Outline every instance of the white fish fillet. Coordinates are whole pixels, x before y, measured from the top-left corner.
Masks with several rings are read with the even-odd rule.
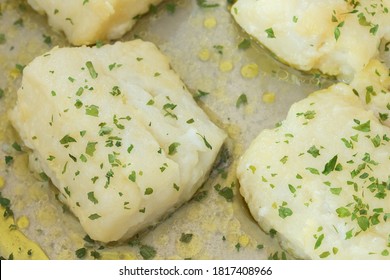
[[[56,30],[64,31],[69,41],[74,45],[85,45],[94,44],[99,41],[118,39],[131,29],[136,22],[138,16],[143,14],[149,11],[150,5],[158,5],[162,0],[69,0],[65,1],[51,0],[28,0],[28,3],[36,10],[47,15],[49,23]]]
[[[313,94],[292,106],[285,121],[278,128],[264,130],[253,142],[240,160],[237,171],[242,193],[254,217],[262,228],[267,232],[275,230],[287,250],[298,257],[308,259],[389,259],[390,215],[390,128],[381,124],[371,111],[366,110],[360,100],[353,92],[351,87],[344,84],[338,84],[327,89]]]
[[[37,58],[24,69],[22,86],[18,93],[17,105],[9,114],[13,124],[26,144],[33,152],[31,162],[39,165],[61,192],[66,203],[79,219],[86,232],[94,239],[105,242],[128,238],[140,230],[156,222],[168,211],[190,199],[206,178],[226,137],[225,133],[210,121],[207,115],[199,108],[178,76],[170,67],[168,59],[151,43],[136,40],[124,43],[119,42],[101,47],[56,48]]]
[[[355,73],[362,70],[372,58],[378,54],[378,47],[382,38],[390,41],[390,0],[371,0],[355,1],[333,0],[320,1],[308,0],[238,0],[231,9],[232,14],[239,25],[248,33],[273,52],[282,61],[298,69],[306,71],[317,69],[326,74],[338,76],[345,81],[350,81]]]

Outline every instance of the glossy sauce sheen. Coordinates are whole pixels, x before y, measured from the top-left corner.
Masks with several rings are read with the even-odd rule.
[[[170,58],[171,66],[181,78],[199,105],[214,123],[225,130],[229,136],[215,167],[206,182],[190,201],[161,223],[127,242],[111,244],[104,246],[89,239],[77,220],[57,198],[58,194],[53,186],[43,178],[33,176],[28,167],[27,149],[10,124],[7,111],[15,106],[17,89],[21,86],[22,68],[34,59],[56,46],[70,46],[63,34],[53,32],[45,16],[38,15],[22,1],[0,0],[0,69],[5,75],[0,78],[0,87],[4,92],[0,102],[0,158],[12,157],[12,161],[0,160],[0,176],[3,180],[2,196],[9,198],[16,222],[27,216],[29,224],[19,228],[30,240],[35,240],[51,259],[99,258],[104,259],[143,259],[147,258],[162,259],[267,259],[294,258],[287,252],[282,250],[275,232],[263,232],[250,214],[240,194],[236,174],[237,159],[242,155],[249,144],[263,129],[271,128],[285,117],[291,105],[319,88],[326,87],[334,82],[317,75],[303,74],[277,61],[235,23],[225,0],[206,1],[217,5],[211,8],[201,7],[197,1],[185,0],[164,2],[144,17],[140,17],[130,33],[126,34],[121,40],[129,41],[140,37],[157,45],[163,54]],[[7,247],[0,241],[0,255],[7,257],[19,248]],[[384,41],[381,45],[381,60],[390,61]],[[23,251],[27,258],[40,258],[38,254],[27,254],[32,243],[27,243]],[[7,233],[8,224],[0,223]],[[379,89],[383,85],[381,80],[375,87]],[[361,87],[364,92],[366,84],[362,82]],[[379,112],[385,113],[384,109],[380,107]],[[1,39],[1,33],[5,33],[5,38]]]

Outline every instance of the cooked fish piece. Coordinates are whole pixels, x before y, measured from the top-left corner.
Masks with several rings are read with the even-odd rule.
[[[69,0],[65,1],[49,0],[28,0],[28,3],[37,11],[47,15],[49,23],[54,29],[62,31],[65,33],[70,43],[74,45],[85,45],[94,44],[99,41],[103,41],[117,39],[124,35],[137,22],[137,17],[148,12],[150,5],[156,5],[163,0],[145,0],[141,1],[133,0]]]
[[[179,77],[170,67],[168,59],[151,43],[137,40],[124,43],[119,42],[101,47],[56,48],[37,58],[24,69],[23,79],[15,108],[10,113],[10,118],[25,144],[32,150],[31,164],[46,174],[63,195],[63,200],[77,217],[85,230],[93,239],[105,242],[128,238],[145,227],[155,223],[165,214],[189,199],[205,180],[226,136],[197,105]]]
[[[326,74],[337,76],[341,79],[349,82],[355,73],[363,69],[370,59],[378,55],[378,47],[382,38],[390,39],[390,0],[371,0],[355,1],[333,0],[322,1],[304,0],[275,1],[259,0],[238,0],[231,9],[232,15],[240,26],[276,55],[279,59],[292,66],[301,70],[308,71],[317,69]]]
[[[292,106],[285,121],[278,128],[265,130],[256,138],[239,161],[237,172],[240,184],[240,190],[247,203],[253,216],[266,232],[276,232],[286,250],[300,258],[309,259],[389,259],[390,209],[390,175],[389,171],[390,159],[390,128],[381,124],[371,111],[366,110],[360,100],[353,92],[351,87],[344,84],[337,84],[328,89],[317,92]]]
[[[351,84],[355,94],[359,96],[366,108],[372,110],[380,121],[385,125],[390,126],[390,120],[389,116],[390,110],[390,72],[389,68],[379,61],[373,58],[364,69],[356,74]]]

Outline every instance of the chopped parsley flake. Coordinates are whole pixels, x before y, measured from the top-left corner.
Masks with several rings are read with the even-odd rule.
[[[370,33],[373,35],[376,35],[379,28],[379,25],[377,24],[375,25],[370,29]]]
[[[180,239],[179,238],[180,242],[184,243],[188,243],[186,244],[190,243],[193,237],[193,234],[191,233],[182,233]]]
[[[60,141],[61,144],[64,145],[65,145],[65,147],[69,146],[68,144],[70,143],[77,142],[74,138],[68,135],[65,135]]]
[[[201,98],[210,94],[209,92],[201,91],[203,90],[198,90],[196,95],[194,97],[195,100],[197,101],[201,99]]]
[[[139,252],[141,256],[142,256],[144,260],[148,260],[153,259],[156,255],[157,252],[156,251],[153,247],[146,245],[142,245],[140,248]]]
[[[121,93],[121,91],[118,86],[115,86],[111,89],[113,90],[109,93],[113,96],[119,96]]]
[[[197,192],[194,196],[193,199],[198,202],[199,202],[206,198],[208,194],[208,192],[206,191],[199,191],[201,192]]]
[[[83,105],[82,101],[78,99],[77,99],[74,105],[77,109],[80,109]]]
[[[84,89],[85,88],[81,87],[77,90],[76,94],[77,96],[81,96],[84,90]]]
[[[364,231],[366,231],[369,227],[370,226],[369,219],[365,216],[361,216],[357,218],[357,221],[360,228]]]
[[[22,152],[22,149],[20,145],[16,142],[15,141],[12,145],[12,146],[16,151],[21,152]]]
[[[81,259],[85,257],[87,252],[86,248],[79,248],[81,249],[77,249],[75,252],[76,257],[79,259]]]
[[[284,164],[287,162],[288,158],[288,156],[285,156],[281,158],[280,161],[283,165]]]
[[[91,214],[88,218],[91,220],[95,220],[101,218],[101,216],[99,214],[95,213],[93,214]]]
[[[136,172],[134,171],[132,171],[130,175],[128,177],[129,180],[133,182],[137,181],[136,180]]]
[[[69,187],[64,187],[64,190],[66,194],[70,197],[71,195],[71,191],[70,193]]]
[[[95,259],[101,259],[101,254],[95,250],[94,250],[90,252],[90,255]]]
[[[225,198],[227,200],[225,201],[232,202],[233,200],[234,194],[232,188],[228,187],[224,187],[224,188],[218,190],[218,194]],[[215,187],[217,190],[218,188],[217,186],[219,186],[220,189],[220,186],[218,185],[216,186]]]
[[[335,195],[339,195],[341,193],[342,189],[343,188],[330,188],[330,192]]]
[[[296,188],[292,185],[290,184],[288,185],[290,192],[294,194],[296,192]]]
[[[336,165],[338,157],[336,154],[331,160],[327,163],[326,164],[322,173],[322,174],[327,175],[331,172],[335,170]]]
[[[334,31],[334,36],[336,41],[338,40],[341,34],[340,28],[343,27],[345,22],[343,21],[339,23],[336,27]]]
[[[308,170],[311,174],[318,175],[320,174],[318,170],[314,168],[309,167],[305,169]]]
[[[98,76],[98,74],[95,69],[92,62],[91,61],[87,61],[86,64],[86,66],[92,79],[96,79]]]
[[[175,3],[167,3],[165,7],[167,12],[170,14],[174,14],[175,13],[177,4]]]
[[[42,33],[43,40],[44,38],[44,43],[48,45],[49,46],[51,46],[52,42],[52,40],[50,36],[43,34]]]
[[[276,230],[272,228],[273,229],[270,229],[269,233],[271,238],[274,238],[276,236],[277,232]]]
[[[6,37],[4,33],[0,33],[0,45],[7,43],[6,42]]]
[[[99,107],[95,105],[89,105],[91,106],[87,106],[85,111],[86,115],[92,116],[94,117],[98,117],[99,115]]]
[[[13,217],[14,214],[12,210],[11,209],[11,201],[9,199],[2,196],[1,191],[0,193],[0,205],[5,208],[5,210],[3,214],[3,217],[6,219],[10,217]]]
[[[316,114],[316,112],[311,110],[307,111],[303,113],[297,113],[297,115],[296,113],[297,117],[302,116],[307,120],[310,120],[314,118]]]
[[[147,189],[146,187],[144,194],[147,195],[151,195],[153,192],[153,188],[148,187]]]
[[[96,148],[97,142],[88,142],[86,147],[85,152],[86,154],[92,157],[93,156],[95,151],[96,151]]]
[[[175,142],[171,144],[168,149],[168,153],[169,155],[173,155],[177,153],[177,149],[180,145],[180,143],[176,142]]]
[[[207,140],[206,137],[201,135],[202,134],[197,133],[197,135],[198,135],[203,139],[204,143],[208,149],[212,150],[212,146],[210,144]]]
[[[355,124],[356,123],[359,125],[352,127],[352,128],[359,131],[364,132],[369,132],[371,131],[370,126],[370,120],[362,124],[359,122],[361,121],[355,120]]]
[[[134,148],[134,145],[132,144],[128,147],[127,152],[130,154]]]
[[[364,14],[365,13],[359,13],[357,16],[359,20],[359,24],[363,26],[370,26],[370,22],[368,22]]]
[[[346,208],[344,207],[340,207],[336,209],[336,213],[338,214],[338,217],[343,218],[351,216],[351,212]]]
[[[246,38],[244,39],[239,43],[238,48],[239,49],[244,50],[250,48],[251,44],[251,40]]]
[[[279,206],[278,212],[280,217],[283,219],[284,219],[292,215],[293,213],[293,211],[289,208],[283,206]]]
[[[88,198],[92,203],[97,204],[98,204],[98,201],[95,196],[93,191],[92,191],[87,194]]]
[[[320,247],[325,236],[324,234],[321,234],[317,239],[315,244],[314,247],[315,250],[319,248]]]
[[[47,159],[48,161],[52,161],[56,158],[54,156],[50,155],[49,155]]]
[[[163,105],[163,110],[165,111],[165,115],[163,116],[169,116],[175,119],[179,119],[178,118],[173,112],[173,110],[178,106],[175,104],[171,103],[167,103]]]
[[[156,14],[158,10],[157,6],[152,4],[150,4],[149,7],[149,11],[147,11],[153,14]]]
[[[122,64],[112,63],[114,64],[110,64],[108,67],[111,72],[114,68],[118,68],[122,66]]]
[[[327,251],[322,253],[318,256],[321,258],[326,258],[331,254],[329,253],[331,252]]]
[[[221,56],[223,53],[223,49],[225,48],[221,45],[214,45],[213,47]]]
[[[307,152],[313,156],[315,158],[320,155],[320,153],[318,149],[314,146],[312,146]]]
[[[14,21],[13,25],[14,24],[16,26],[23,27],[24,26],[24,22],[22,18],[17,19],[19,20]]]
[[[248,104],[248,100],[246,94],[242,93],[244,94],[241,94],[238,98],[236,102],[236,107],[238,108],[242,106],[242,105],[246,105]]]
[[[266,29],[265,31],[267,34],[267,38],[276,38],[274,32],[275,31],[271,28]]]
[[[371,96],[375,96],[376,95],[376,91],[375,93],[373,86],[367,86],[366,89],[366,95],[365,99],[367,105],[368,104],[371,102]]]

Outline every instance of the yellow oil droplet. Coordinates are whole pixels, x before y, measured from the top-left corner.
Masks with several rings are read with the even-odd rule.
[[[9,73],[12,79],[17,79],[21,74],[20,70],[19,70],[15,68],[16,69],[12,69]]]
[[[204,27],[210,29],[214,28],[217,24],[217,21],[215,17],[208,17],[210,18],[206,18],[203,23]]]
[[[218,229],[216,225],[216,221],[213,220],[215,219],[208,218],[202,222],[201,227],[205,232],[206,234],[209,233],[215,233]]]
[[[262,101],[267,104],[270,104],[275,102],[275,93],[271,92],[267,92],[265,93],[264,93],[262,97]]]
[[[230,72],[233,68],[233,63],[230,61],[222,61],[219,66],[220,71],[223,72]]]
[[[190,207],[188,212],[187,214],[187,218],[191,221],[196,221],[200,219],[201,219],[202,213],[201,214],[201,209],[200,209],[196,207]]]
[[[26,229],[29,225],[29,219],[25,216],[20,217],[17,221],[17,224],[18,228],[22,229]]]
[[[46,207],[41,209],[37,212],[37,217],[40,222],[45,226],[49,226],[53,225],[56,221],[57,219],[56,212],[50,207]]]
[[[34,201],[47,201],[49,198],[47,194],[44,189],[37,184],[33,184],[28,190],[28,191],[30,198]]]
[[[241,234],[240,225],[240,223],[235,219],[229,221],[228,227],[227,229],[228,233],[226,236],[228,242],[233,245],[234,244],[236,244]]]
[[[246,78],[255,78],[259,73],[259,68],[257,64],[255,63],[251,63],[244,65],[241,69],[241,75]]]
[[[249,237],[246,235],[242,235],[238,238],[240,239],[238,240],[241,246],[244,247],[248,246],[248,245],[250,241]]]
[[[5,185],[5,181],[3,177],[1,175],[0,178],[0,189],[2,189]]]
[[[202,49],[198,54],[198,58],[203,61],[208,61],[210,58],[210,51],[207,49]]]
[[[159,236],[156,241],[158,245],[163,246],[168,246],[169,238],[169,236],[165,234],[164,234],[160,236]]]

